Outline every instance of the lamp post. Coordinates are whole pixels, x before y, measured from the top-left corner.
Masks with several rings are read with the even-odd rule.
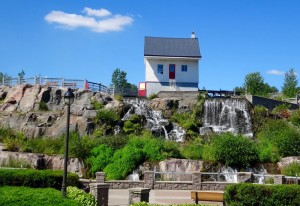
[[[61,192],[62,190],[62,196],[65,197],[66,197],[66,189],[67,171],[68,153],[68,149],[69,133],[70,115],[70,106],[74,101],[74,94],[71,89],[72,88],[68,88],[67,92],[64,95],[64,101],[67,106],[67,118],[66,133],[65,146],[64,163],[64,167],[63,178],[62,187]]]

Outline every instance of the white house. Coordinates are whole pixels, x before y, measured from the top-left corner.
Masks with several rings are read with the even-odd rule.
[[[198,91],[199,74],[198,69],[198,62],[201,58],[198,40],[193,32],[190,38],[172,38],[150,37],[145,37],[144,50],[144,60],[146,72],[146,82],[140,88],[145,87],[146,96],[157,93],[160,91]]]

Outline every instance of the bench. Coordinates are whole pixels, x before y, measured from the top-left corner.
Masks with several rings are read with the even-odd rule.
[[[195,204],[198,204],[198,201],[207,201],[218,202],[222,202],[224,206],[225,205],[224,200],[224,191],[206,191],[202,190],[204,191],[191,191],[191,200],[192,198],[195,202]]]

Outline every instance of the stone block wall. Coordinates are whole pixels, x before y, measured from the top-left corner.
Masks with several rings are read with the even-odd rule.
[[[159,190],[217,190],[222,191],[229,184],[236,184],[234,183],[219,181],[207,181],[203,182],[202,173],[192,173],[192,181],[154,181],[154,175],[153,171],[148,171],[144,173],[144,181],[119,180],[109,181],[105,181],[105,173],[101,172],[96,174],[96,180],[88,180],[80,179],[81,183],[86,186],[91,183],[104,184],[108,185],[108,189],[122,189],[141,188],[145,188]],[[274,175],[274,184],[285,184],[289,183],[294,184],[300,184],[300,179],[289,179],[282,175]],[[238,182],[248,182],[250,183],[254,181],[253,174],[249,172],[242,172],[237,175]]]

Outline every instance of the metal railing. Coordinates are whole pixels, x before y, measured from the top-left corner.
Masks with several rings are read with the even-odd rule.
[[[1,82],[0,80],[0,85],[11,86],[15,86],[20,84],[24,84],[37,85],[37,84],[41,85],[45,85],[49,87],[65,87],[73,89],[84,89],[94,91],[99,91],[108,93],[112,94],[111,93],[112,90],[105,86],[100,83],[91,82],[86,80],[73,79],[57,78],[52,78],[37,76],[38,77],[26,78],[4,78],[4,76]]]

